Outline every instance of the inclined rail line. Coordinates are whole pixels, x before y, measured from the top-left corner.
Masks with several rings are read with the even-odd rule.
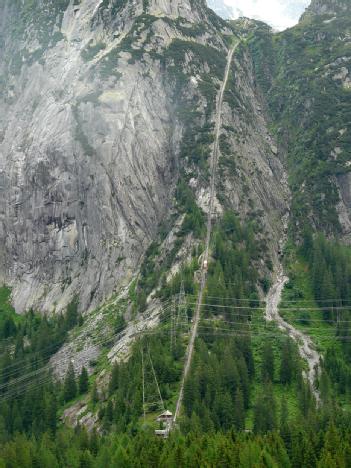
[[[194,350],[194,346],[200,320],[201,310],[207,277],[207,269],[209,253],[209,248],[212,230],[212,217],[215,195],[215,186],[219,153],[219,141],[221,126],[221,120],[224,95],[228,80],[233,55],[240,42],[238,42],[228,51],[227,60],[223,81],[220,90],[216,108],[215,135],[213,149],[211,157],[210,166],[211,177],[210,178],[210,196],[208,213],[207,218],[207,227],[205,249],[201,266],[201,273],[200,286],[196,305],[191,333],[185,359],[185,364],[183,372],[179,394],[173,420],[173,424],[175,424],[179,415],[183,399],[184,391],[184,385],[191,366]]]

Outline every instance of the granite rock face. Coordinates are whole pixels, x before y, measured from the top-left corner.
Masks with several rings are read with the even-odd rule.
[[[312,0],[311,5],[307,8],[305,13],[304,13],[303,17],[306,17],[316,15],[335,15],[335,16],[344,14],[350,11],[350,3],[346,0]]]
[[[37,1],[42,16],[36,17],[36,11],[25,10],[25,3],[6,1],[0,5],[0,29],[2,50],[0,58],[1,81],[3,85],[0,96],[0,280],[13,286],[13,302],[19,312],[34,306],[43,310],[61,310],[75,295],[79,296],[82,309],[101,302],[121,282],[126,281],[135,270],[145,249],[152,239],[170,204],[181,126],[175,121],[173,105],[165,83],[161,62],[145,55],[142,60],[133,60],[132,54],[136,49],[123,51],[121,45],[125,37],[135,37],[136,21],[143,13],[143,2],[126,3],[111,1],[86,0],[82,2]],[[201,20],[187,2],[154,1],[149,5],[145,21],[152,16],[176,18],[185,14],[188,22]],[[163,47],[175,34],[165,21],[152,22],[153,37]],[[146,34],[142,31],[137,41],[142,45]]]
[[[225,60],[227,49],[224,36],[234,33],[201,2],[153,0],[149,2],[112,0],[38,0],[29,8],[27,2],[4,0],[0,7],[0,280],[13,288],[12,299],[17,311],[22,312],[32,307],[47,312],[61,311],[77,295],[82,311],[95,307],[129,282],[138,269],[145,250],[155,237],[160,223],[172,209],[179,168],[184,163],[179,160],[180,148],[186,126],[176,111],[177,99],[168,77],[165,56],[170,45],[178,41],[209,47]],[[276,146],[268,134],[267,126],[248,74],[250,70],[242,66],[236,77],[247,94],[258,125],[240,123],[240,113],[233,114],[228,103],[225,119],[227,126],[233,125],[241,135],[240,149],[244,162],[237,161],[238,173],[234,180],[223,175],[224,187],[235,209],[248,205],[246,178],[251,176],[252,191],[251,209],[266,209],[264,224],[272,231],[270,220],[280,219],[286,208],[285,190],[280,183],[283,170]],[[184,85],[188,97],[199,94],[198,77],[189,75]],[[197,58],[190,54],[189,58],[206,71],[206,57]],[[199,205],[207,190],[200,182],[196,189]],[[206,98],[199,96],[199,112],[207,112]],[[240,165],[245,168],[245,178],[240,176]],[[282,228],[274,224],[273,231]],[[253,137],[248,133],[255,128]]]

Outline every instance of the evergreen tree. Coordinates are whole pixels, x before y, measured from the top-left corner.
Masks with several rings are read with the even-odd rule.
[[[48,397],[48,402],[46,410],[45,418],[46,422],[46,427],[54,434],[56,433],[57,425],[57,401],[56,396],[53,394]]]
[[[111,375],[109,383],[109,395],[111,396],[118,387],[119,375],[119,367],[118,363],[115,363],[112,369]]]
[[[114,412],[113,404],[111,400],[109,400],[107,405],[106,408],[103,421],[104,425],[104,426],[107,430],[111,424],[113,420],[113,416]]]
[[[93,404],[96,404],[99,400],[99,396],[98,394],[96,382],[94,382],[91,391],[91,397]]]
[[[289,447],[291,442],[290,437],[290,430],[289,423],[288,418],[289,420],[289,414],[287,402],[286,397],[282,394],[280,409],[280,421],[279,428],[281,437],[285,443],[286,447]]]
[[[2,327],[2,334],[1,332],[2,338],[4,338],[5,339],[15,335],[17,330],[16,324],[12,318],[13,317],[9,317],[7,318],[6,318]]]
[[[77,324],[79,320],[78,307],[78,301],[76,298],[68,305],[66,313],[66,329],[68,330],[72,328]]]
[[[190,418],[193,411],[195,405],[200,399],[200,395],[198,379],[198,373],[192,376],[190,375],[187,379],[184,386],[184,404],[186,413]]]
[[[241,390],[238,388],[236,391],[235,399],[234,404],[234,424],[237,430],[239,431],[244,429],[245,425],[245,413],[243,396]]]
[[[7,440],[8,436],[8,431],[7,431],[5,419],[1,411],[0,412],[0,446]],[[1,467],[1,463],[0,465]]]
[[[63,398],[66,403],[76,397],[77,393],[77,387],[74,368],[72,362],[70,362],[66,375],[64,383],[63,394]]]
[[[319,386],[321,398],[323,402],[327,402],[329,399],[330,393],[330,389],[331,385],[330,384],[330,380],[328,374],[325,369],[323,369],[319,380]]]
[[[311,391],[309,384],[302,381],[301,381],[299,390],[298,391],[298,395],[300,407],[301,412],[306,416],[308,415],[310,411],[314,410],[315,408],[314,404],[315,404],[314,398]]]
[[[304,257],[308,259],[311,255],[313,250],[313,238],[311,229],[309,226],[305,225],[302,233],[303,241],[301,249],[301,252]]]
[[[284,343],[281,356],[280,373],[280,382],[283,384],[291,384],[294,376],[295,365],[294,360],[295,362],[295,355],[293,346],[290,338],[287,338]]]
[[[234,421],[234,410],[232,400],[228,392],[223,393],[225,394],[217,394],[214,406],[219,422],[221,429],[227,430],[233,427]]]
[[[263,433],[274,430],[276,426],[276,408],[275,399],[273,393],[272,385],[270,383],[265,386],[261,394],[257,398],[256,403],[254,407],[254,431],[257,433]]]
[[[268,341],[266,341],[263,348],[261,373],[263,382],[269,381],[273,382],[274,378],[274,355],[271,343]]]
[[[237,365],[239,373],[241,385],[241,388],[243,396],[244,402],[244,406],[247,410],[250,404],[250,384],[248,372],[245,359],[241,356],[238,361]]]
[[[89,384],[89,380],[88,373],[85,367],[83,365],[79,379],[79,394],[83,394],[87,392],[88,390]]]

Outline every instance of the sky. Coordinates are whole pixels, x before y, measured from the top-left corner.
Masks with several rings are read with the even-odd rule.
[[[213,0],[213,2],[217,4],[221,3],[227,12],[231,11],[230,17],[231,16],[235,18],[243,16],[263,21],[269,24],[274,28],[278,30],[283,30],[296,24],[299,18],[309,4],[311,0]]]

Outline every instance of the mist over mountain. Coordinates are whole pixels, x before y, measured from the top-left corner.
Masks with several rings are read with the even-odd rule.
[[[269,0],[264,2],[255,0],[246,1],[238,0],[229,0],[225,1],[221,0],[215,1],[210,0],[207,5],[214,10],[217,14],[225,19],[236,19],[240,17],[247,17],[265,22],[277,30],[282,30],[295,25],[310,3],[310,0]]]

